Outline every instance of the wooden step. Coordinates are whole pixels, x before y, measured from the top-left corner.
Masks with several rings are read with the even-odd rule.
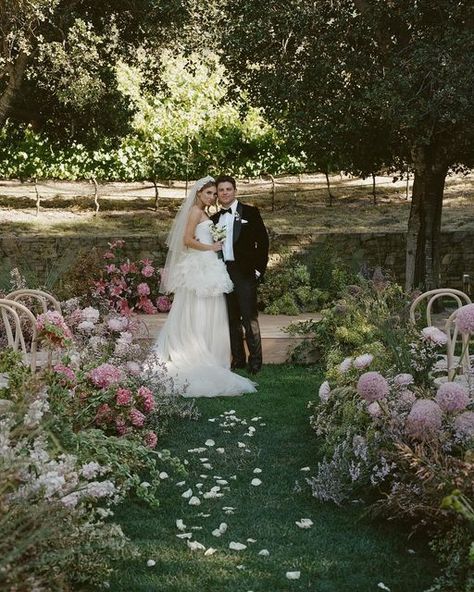
[[[297,316],[281,315],[273,315],[259,314],[259,321],[262,340],[263,360],[265,364],[278,364],[286,362],[291,351],[302,341],[302,337],[289,335],[283,329],[294,323],[311,320],[319,320],[322,316],[318,313],[305,313]],[[152,343],[157,337],[167,318],[167,313],[158,313],[154,315],[136,315],[136,319],[138,323],[135,333],[137,339]]]

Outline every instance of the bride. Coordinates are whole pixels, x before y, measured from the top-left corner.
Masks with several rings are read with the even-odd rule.
[[[206,208],[215,204],[217,192],[214,179],[208,176],[197,181],[181,207],[173,223],[167,242],[169,249],[159,290],[164,293],[174,292],[174,300],[167,319],[153,348],[153,353],[164,363],[176,386],[183,388],[185,397],[209,397],[238,395],[256,390],[255,383],[230,371],[230,343],[228,318],[224,293],[232,292],[233,286],[224,263],[216,253],[222,249],[222,242],[214,242],[211,233],[212,222],[206,214]]]

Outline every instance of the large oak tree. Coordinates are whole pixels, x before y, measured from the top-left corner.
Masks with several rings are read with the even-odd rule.
[[[324,169],[325,160],[337,160],[341,169],[372,172],[384,165],[395,169],[412,168],[415,174],[406,250],[406,287],[422,286],[429,290],[439,284],[441,215],[445,180],[449,169],[472,165],[474,141],[474,4],[467,0],[235,0],[230,2],[221,26],[223,47],[237,84],[246,88],[253,100],[264,106],[268,115]]]

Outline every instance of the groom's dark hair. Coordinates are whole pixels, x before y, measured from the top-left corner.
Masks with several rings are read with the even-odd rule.
[[[235,191],[236,187],[236,183],[235,179],[231,176],[227,175],[219,175],[216,179],[215,183],[217,188],[220,183],[228,182],[232,184]]]

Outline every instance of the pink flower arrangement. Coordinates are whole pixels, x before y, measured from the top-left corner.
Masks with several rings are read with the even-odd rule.
[[[459,437],[468,439],[470,438],[474,438],[474,411],[465,411],[457,415],[454,421],[454,426],[456,433]]]
[[[458,309],[455,321],[459,331],[462,334],[474,334],[474,304],[468,304]]]
[[[465,409],[469,402],[469,395],[466,389],[460,384],[453,382],[446,382],[441,385],[438,390],[435,399],[442,410],[446,412],[458,412]]]
[[[442,411],[440,407],[435,401],[428,399],[419,399],[414,403],[406,420],[405,428],[408,435],[414,439],[421,440],[430,439],[438,435],[442,425]]]
[[[113,365],[108,363],[104,363],[89,372],[89,377],[93,384],[98,387],[104,389],[114,384],[117,384],[122,378],[122,374],[121,370],[117,367]]]
[[[136,427],[143,427],[146,418],[144,414],[134,407],[130,412],[129,416],[131,424]]]
[[[447,343],[447,335],[441,330],[434,326],[425,327],[422,331],[422,339],[426,342],[430,343],[437,346],[444,345]]]
[[[143,259],[138,262],[132,262],[124,257],[120,249],[124,248],[124,241],[110,242],[110,248],[105,255],[106,263],[100,280],[94,282],[93,294],[98,298],[105,300],[109,308],[117,310],[125,316],[137,309],[147,314],[156,314],[157,308],[153,303],[157,301],[161,275],[150,259]],[[165,307],[169,300],[161,302],[160,306]],[[147,281],[143,281],[145,277]]]
[[[146,446],[147,446],[152,449],[156,447],[158,439],[156,433],[152,432],[148,432],[145,436],[144,441]]]
[[[117,389],[116,398],[116,404],[120,406],[126,406],[130,404],[132,400],[132,394],[130,390],[128,389],[123,388],[119,388]]]
[[[366,372],[360,376],[357,385],[357,391],[361,397],[369,403],[385,398],[389,393],[389,386],[387,381],[379,372]]]
[[[44,342],[53,347],[58,348],[62,348],[67,346],[71,343],[72,334],[64,319],[60,313],[56,311],[47,311],[47,312],[39,315],[36,320],[36,327],[39,340]]]

